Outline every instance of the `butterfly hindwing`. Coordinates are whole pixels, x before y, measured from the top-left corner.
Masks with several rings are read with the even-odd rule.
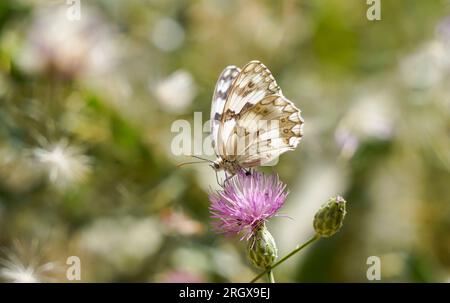
[[[262,100],[254,106],[242,113],[236,124],[236,132],[240,139],[237,150],[238,155],[237,160],[242,167],[251,167],[256,166],[270,162],[286,151],[295,149],[302,138],[303,132],[303,121],[300,110],[290,101],[281,95],[272,95]]]

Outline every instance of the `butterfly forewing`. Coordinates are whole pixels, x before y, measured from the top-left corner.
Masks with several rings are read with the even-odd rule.
[[[271,73],[265,65],[258,61],[251,61],[243,67],[237,78],[233,82],[223,109],[223,113],[221,118],[221,122],[218,133],[218,155],[229,155],[227,149],[227,144],[234,144],[231,142],[227,140],[233,140],[233,130],[237,119],[239,119],[239,114],[253,106],[267,96],[281,93],[280,89]]]
[[[228,66],[222,71],[216,84],[212,101],[210,118],[211,124],[211,129],[212,145],[215,150],[216,154],[219,154],[217,147],[218,136],[219,126],[221,122],[225,104],[227,100],[230,91],[232,87],[233,82],[240,73],[240,69],[235,66]]]
[[[225,121],[234,117],[242,111],[256,104],[267,96],[277,94],[281,94],[281,91],[272,75],[265,65],[264,65],[258,61],[252,61],[245,65],[234,82],[229,93],[228,98],[223,109],[222,121]]]

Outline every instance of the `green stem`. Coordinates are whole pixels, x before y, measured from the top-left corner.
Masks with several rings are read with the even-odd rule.
[[[275,283],[274,275],[272,270],[270,268],[267,272],[269,283]]]
[[[289,253],[274,264],[268,269],[267,269],[255,277],[255,278],[250,281],[250,283],[254,283],[255,282],[263,276],[264,274],[272,272],[273,269],[278,266],[291,257],[306,247],[320,238],[320,236],[316,234],[316,235],[303,244],[297,247]]]

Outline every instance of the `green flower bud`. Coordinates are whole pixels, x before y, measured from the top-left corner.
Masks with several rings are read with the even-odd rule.
[[[317,234],[323,237],[329,237],[335,234],[340,229],[343,224],[344,218],[346,214],[346,202],[341,196],[335,196],[337,197],[330,198],[328,202],[322,206],[319,210],[315,215],[313,225],[315,230]]]
[[[266,269],[270,267],[275,261],[277,257],[277,249],[275,241],[273,237],[264,225],[257,229],[251,237],[248,242],[247,251],[248,257],[252,264],[261,269]]]

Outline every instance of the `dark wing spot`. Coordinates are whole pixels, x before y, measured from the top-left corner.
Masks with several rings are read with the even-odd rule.
[[[239,116],[232,110],[228,109],[224,115],[225,121],[232,120],[230,119],[235,119]]]
[[[253,104],[249,102],[247,103],[242,107],[241,112],[242,113],[246,111],[253,106]]]
[[[249,95],[249,94],[253,92],[252,90],[246,90],[242,93],[242,97],[245,97]]]

